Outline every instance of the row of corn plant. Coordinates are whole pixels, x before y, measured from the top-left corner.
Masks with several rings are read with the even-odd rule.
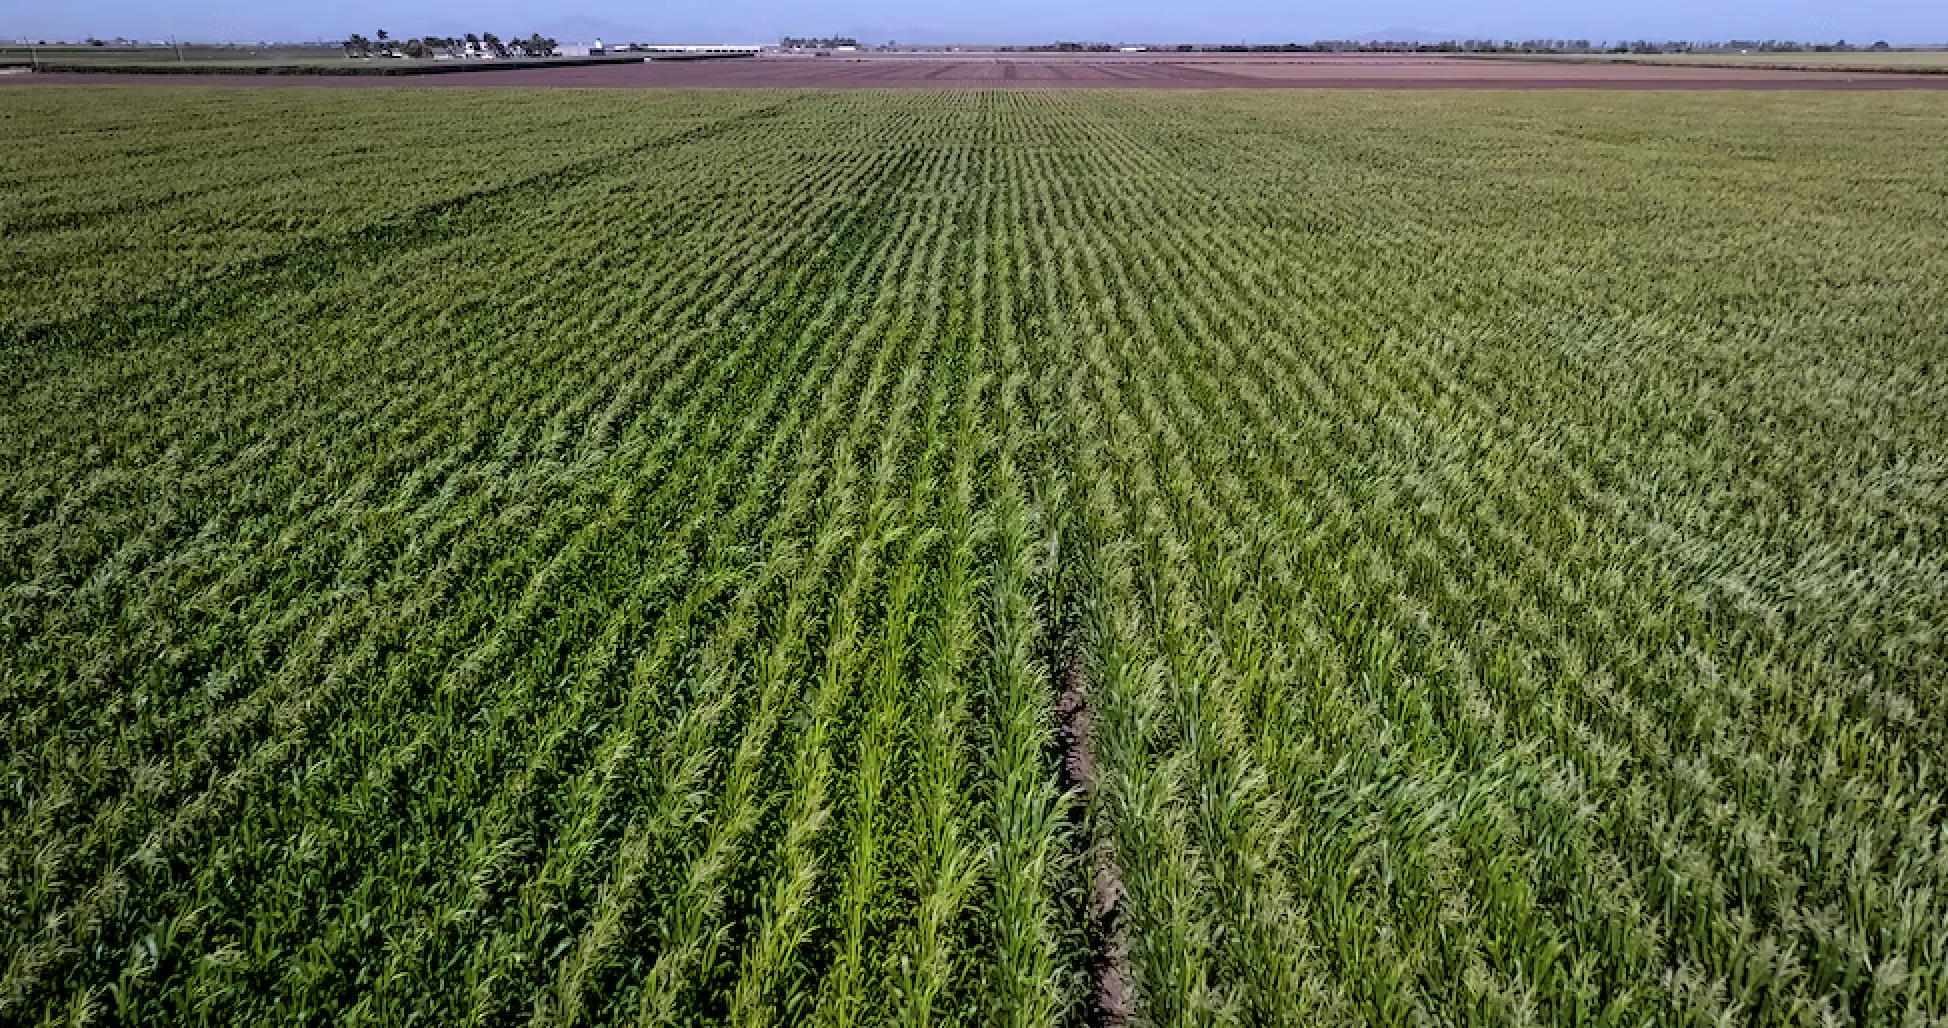
[[[1940,621],[1948,618],[1942,406],[1939,112],[1913,97],[937,93],[473,96],[133,94],[123,110],[53,88],[20,109],[38,159],[0,158],[0,297],[0,585],[0,1019],[25,1023],[469,1022],[1929,1024],[1948,1003]],[[414,142],[459,118],[497,126],[492,146]]]

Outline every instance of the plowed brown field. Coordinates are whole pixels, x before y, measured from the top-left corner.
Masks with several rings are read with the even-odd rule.
[[[1510,89],[1814,90],[1948,89],[1948,76],[1889,73],[1472,60],[1434,56],[1365,56],[1245,57],[1140,55],[1073,58],[1030,55],[984,55],[964,57],[758,58],[487,71],[419,76],[107,75],[36,75],[7,77],[10,83],[117,83],[309,87],[434,86],[451,87],[704,88],[970,88],[988,89],[1171,88]]]

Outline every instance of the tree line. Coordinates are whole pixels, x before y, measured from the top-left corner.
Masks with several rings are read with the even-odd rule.
[[[374,40],[355,33],[340,44],[348,57],[391,57],[424,58],[446,56],[457,58],[489,56],[497,58],[553,56],[558,44],[555,39],[535,33],[524,39],[518,37],[505,41],[493,33],[468,33],[461,37],[426,36],[401,40],[393,38],[385,29],[379,29]]]

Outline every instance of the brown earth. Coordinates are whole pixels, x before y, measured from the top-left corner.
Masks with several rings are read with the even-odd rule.
[[[1090,950],[1086,967],[1090,987],[1084,1022],[1089,1028],[1127,1028],[1135,1012],[1135,985],[1128,928],[1122,916],[1123,882],[1113,843],[1105,836],[1090,849],[1088,870],[1089,898],[1087,910]],[[1072,796],[1071,824],[1079,828],[1084,825],[1091,796],[1097,788],[1098,773],[1094,751],[1094,715],[1089,703],[1088,672],[1081,654],[1071,649],[1065,656],[1057,675],[1060,758],[1057,770],[1061,787]]]
[[[1803,90],[1948,89],[1948,77],[1835,70],[1820,71],[1630,64],[1573,64],[1401,55],[1220,56],[1216,55],[1099,55],[1077,56],[983,54],[963,56],[772,57],[484,71],[420,76],[97,75],[57,74],[0,76],[0,85],[107,84],[288,87],[452,87],[948,89],[1211,88]]]

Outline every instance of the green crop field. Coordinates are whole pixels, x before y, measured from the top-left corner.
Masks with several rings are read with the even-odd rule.
[[[1864,69],[1879,68],[1948,70],[1948,51],[1940,50],[1920,51],[1778,52],[1669,54],[1649,56],[1643,59],[1680,63],[1769,64],[1826,68]]]
[[[1568,56],[1532,55],[1477,55],[1488,59],[1574,63],[1668,64],[1749,68],[1802,69],[1833,71],[1887,71],[1913,73],[1948,73],[1948,50],[1897,50],[1883,51],[1857,50],[1841,52],[1802,51],[1798,52],[1759,51],[1726,53],[1708,52],[1609,55],[1599,54]]]
[[[0,1024],[1941,1025],[1948,995],[1948,106],[1921,93],[821,93],[152,89],[17,87],[0,117],[0,847]]]
[[[1918,50],[1884,51],[1857,50],[1844,52],[1764,52],[1673,54],[1657,55],[1656,59],[1677,62],[1777,63],[1824,67],[1847,67],[1948,68],[1948,50]]]

